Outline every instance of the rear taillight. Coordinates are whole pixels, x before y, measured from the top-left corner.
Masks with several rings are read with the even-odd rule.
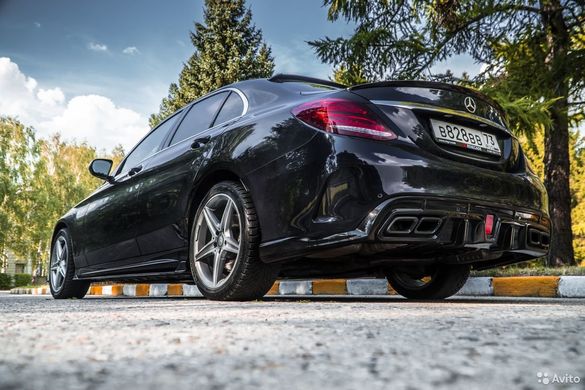
[[[334,98],[328,98],[301,104],[300,106],[294,108],[292,112],[297,118],[306,123],[321,130],[332,133],[381,140],[391,140],[397,138],[396,134],[385,126],[374,112],[365,105],[349,100]]]

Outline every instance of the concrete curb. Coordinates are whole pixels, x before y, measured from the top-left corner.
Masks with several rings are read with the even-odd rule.
[[[585,298],[585,276],[526,276],[524,277],[471,277],[457,295],[462,296],[494,296]],[[372,296],[395,295],[396,293],[384,279],[326,279],[324,280],[282,280],[276,282],[267,295],[272,296],[339,295],[352,296]],[[198,297],[203,296],[197,287],[193,285],[177,283],[173,284],[128,284],[92,285],[87,295],[100,296],[157,297],[171,297],[175,296]],[[49,288],[45,286],[36,288],[16,288],[11,290],[10,294],[21,294],[44,295],[50,294]]]

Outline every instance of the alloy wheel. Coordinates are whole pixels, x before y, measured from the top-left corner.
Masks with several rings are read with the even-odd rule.
[[[198,278],[206,287],[214,289],[221,287],[231,275],[240,257],[240,246],[242,221],[240,214],[234,200],[227,194],[221,193],[215,195],[208,200],[197,217],[195,232],[194,253],[195,265]]]
[[[63,286],[67,272],[68,253],[68,249],[67,242],[64,236],[61,236],[57,238],[54,246],[50,269],[51,276],[50,281],[54,291],[59,291]]]

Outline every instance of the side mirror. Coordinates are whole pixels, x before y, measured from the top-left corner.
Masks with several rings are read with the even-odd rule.
[[[110,183],[114,183],[114,177],[109,175],[114,161],[107,159],[94,159],[89,166],[89,171],[92,175],[96,177],[107,181]]]

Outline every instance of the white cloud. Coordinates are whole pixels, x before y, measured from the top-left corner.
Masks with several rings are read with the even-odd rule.
[[[34,22],[35,27],[37,28],[41,28],[41,23],[37,22]]]
[[[107,45],[95,42],[90,42],[88,45],[88,49],[98,52],[104,52],[108,51],[108,49]]]
[[[38,124],[41,129],[58,129],[66,139],[83,139],[94,145],[98,145],[109,148],[121,143],[128,150],[148,128],[146,121],[136,112],[129,109],[118,107],[109,99],[103,96],[95,95],[82,95],[71,99],[62,113],[45,122]]]
[[[15,116],[26,125],[35,127],[40,137],[46,137],[56,132],[60,132],[65,140],[87,141],[90,145],[108,150],[120,143],[127,150],[143,136],[148,129],[147,119],[133,110],[117,106],[107,97],[92,94],[75,96],[67,100],[63,92],[59,87],[47,89],[39,88],[36,80],[23,74],[16,63],[5,57],[0,57],[0,115]]]
[[[65,96],[61,89],[57,87],[52,89],[39,89],[36,95],[37,97],[43,105],[55,106],[61,104],[65,101]]]
[[[131,55],[135,55],[140,54],[140,52],[137,47],[133,46],[129,46],[131,47],[126,47],[126,48],[122,50],[123,54]]]

